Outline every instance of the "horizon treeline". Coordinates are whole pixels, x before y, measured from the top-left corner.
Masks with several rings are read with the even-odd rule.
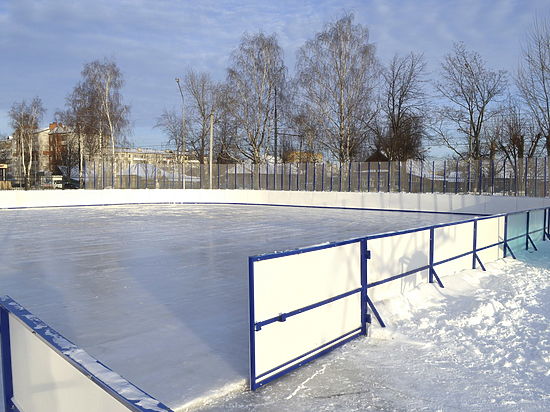
[[[509,159],[550,155],[550,24],[548,19],[535,19],[527,33],[519,65],[515,74],[489,67],[481,55],[458,41],[441,61],[436,81],[428,78],[426,60],[421,53],[396,54],[387,62],[380,62],[366,26],[354,22],[354,14],[346,14],[340,18],[327,24],[297,50],[295,70],[291,76],[276,34],[255,33],[243,35],[237,48],[230,54],[225,80],[216,82],[210,73],[189,69],[176,79],[182,98],[181,106],[160,112],[154,126],[163,131],[166,143],[177,153],[204,163],[209,155],[210,124],[214,125],[213,159],[220,164],[247,161],[254,163],[324,161],[339,162],[364,161],[374,154],[392,160],[425,159],[431,147],[444,147],[456,160]],[[122,101],[123,74],[113,60],[105,59],[85,63],[81,79],[67,97],[65,109],[56,113],[55,118],[73,131],[74,139],[68,144],[67,163],[82,163],[85,157],[114,155],[115,147],[127,145],[130,128],[130,107]],[[29,133],[38,127],[45,111],[39,97],[30,102],[14,102],[9,114],[21,156],[33,157]]]

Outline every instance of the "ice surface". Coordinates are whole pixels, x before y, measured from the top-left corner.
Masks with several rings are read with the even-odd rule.
[[[257,391],[230,396],[205,404],[203,411],[253,410],[258,411],[513,411],[549,411],[550,405],[550,242],[539,244],[539,252],[530,253],[520,252],[518,262],[510,258],[487,264],[487,272],[470,270],[442,278],[445,288],[424,284],[400,297],[379,304],[378,308],[389,327],[385,329],[373,325],[370,337],[356,340]]]
[[[194,205],[158,205],[154,206],[135,206],[0,210],[0,294],[8,294],[45,322],[92,355],[157,399],[174,408],[225,388],[236,388],[248,375],[247,256],[371,234],[455,220],[465,217],[448,215],[261,206]]]

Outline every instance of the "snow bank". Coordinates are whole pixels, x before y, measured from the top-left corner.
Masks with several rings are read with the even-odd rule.
[[[252,409],[256,411],[360,410],[387,411],[394,410],[543,411],[550,410],[550,298],[550,241],[540,245],[540,252],[522,254],[517,261],[510,258],[487,264],[487,272],[469,270],[442,278],[446,288],[440,289],[435,285],[423,284],[400,296],[377,305],[389,328],[383,329],[375,325],[371,329],[369,338],[357,340],[258,391],[225,398],[206,406],[205,411]]]

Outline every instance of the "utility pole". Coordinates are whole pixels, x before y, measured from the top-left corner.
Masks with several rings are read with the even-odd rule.
[[[212,112],[210,115],[210,139],[209,146],[210,144],[209,153],[209,188],[212,189],[212,184],[213,154],[213,129],[214,117]]]
[[[277,164],[278,146],[277,148],[278,138],[278,126],[277,105],[277,89],[275,86],[275,105],[274,114],[275,118],[274,125],[274,163]]]
[[[181,87],[179,78],[175,78],[175,80],[178,86],[182,101],[182,142],[183,158],[182,171],[183,175],[182,184],[182,188],[185,189],[186,187],[185,177],[186,169],[185,171],[186,157],[186,146],[185,131],[185,127],[184,96]]]

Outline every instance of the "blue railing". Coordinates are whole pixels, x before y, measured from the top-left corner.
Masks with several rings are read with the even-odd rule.
[[[369,291],[378,286],[410,276],[419,272],[428,271],[429,284],[436,282],[440,287],[444,287],[435,267],[472,255],[471,269],[476,269],[478,264],[485,271],[485,267],[479,255],[481,251],[501,246],[504,258],[508,255],[515,257],[511,244],[517,244],[519,240],[527,251],[530,247],[537,249],[532,235],[542,232],[542,241],[550,240],[550,207],[478,217],[459,221],[362,237],[310,247],[249,257],[250,360],[251,366],[250,387],[254,390],[353,339],[361,335],[366,335],[367,325],[371,320],[367,309],[370,309],[381,326],[386,326],[369,295]],[[254,263],[317,251],[351,244],[360,243],[361,251],[361,287],[349,291],[300,308],[294,308],[277,316],[256,321],[254,315]],[[278,322],[284,322],[288,319],[358,293],[361,293],[361,327],[311,350],[256,376],[255,369],[255,334],[271,324]],[[368,249],[369,241],[416,233],[429,231],[429,239],[428,264],[400,273],[396,273],[374,282],[368,283],[368,261],[371,257],[371,253]],[[473,223],[473,233],[471,250],[441,260],[435,261],[435,232],[439,229]],[[504,233],[502,239],[484,246],[478,246],[478,224],[483,221],[504,218]],[[520,233],[509,237],[510,217],[525,214],[525,226],[519,229]],[[542,211],[543,217],[541,226],[532,228],[531,214]]]
[[[14,388],[14,382],[12,366],[12,351],[10,333],[10,314],[18,320],[29,330],[29,334],[36,336],[52,351],[59,355],[66,363],[71,365],[87,379],[91,380],[99,388],[120,403],[121,409],[136,412],[158,412],[162,411],[171,412],[171,409],[138,388],[86,353],[43,322],[8,296],[2,296],[0,300],[0,328],[3,386],[3,402],[5,411],[16,411],[20,412],[14,400],[17,396],[17,387]],[[53,382],[49,382],[51,387],[67,385],[67,382]],[[25,370],[32,370],[34,364],[25,365]],[[81,410],[92,410],[89,405],[84,405]],[[25,359],[31,355],[26,354]],[[29,386],[33,382],[28,382]]]

